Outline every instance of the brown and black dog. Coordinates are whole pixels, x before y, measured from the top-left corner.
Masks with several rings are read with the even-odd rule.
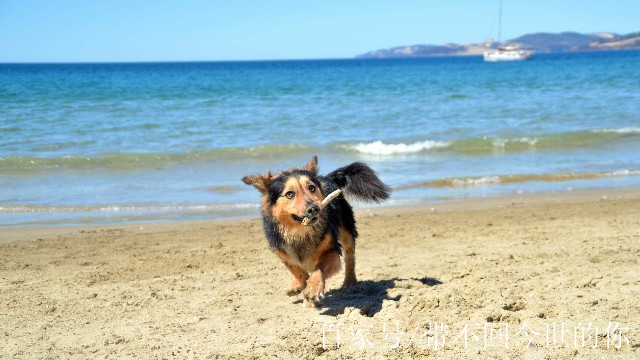
[[[324,296],[325,280],[340,270],[340,256],[344,255],[345,267],[344,287],[356,283],[355,266],[355,241],[358,235],[353,210],[342,194],[366,201],[379,202],[388,198],[390,193],[390,188],[380,180],[372,169],[364,163],[356,162],[336,170],[325,176],[318,175],[318,158],[314,156],[305,167],[272,174],[245,176],[242,181],[257,188],[261,192],[263,226],[270,247],[294,276],[287,292],[291,296],[303,292],[305,306],[315,306],[317,301]],[[329,194],[340,188],[343,193],[322,208],[320,203]]]

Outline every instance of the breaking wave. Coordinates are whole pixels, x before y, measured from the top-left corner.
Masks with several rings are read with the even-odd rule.
[[[360,143],[353,145],[348,145],[346,149],[351,149],[361,153],[364,153],[378,155],[386,155],[408,153],[414,153],[426,150],[442,148],[446,148],[449,144],[448,142],[428,140],[424,141],[408,144],[401,143],[397,144],[392,144],[384,143],[381,141],[376,141],[368,143]]]
[[[322,145],[310,145],[299,143],[220,148],[177,153],[121,153],[90,155],[73,155],[53,157],[23,156],[0,156],[0,174],[15,174],[46,170],[101,170],[124,171],[159,168],[176,164],[206,161],[244,159],[268,159],[281,158],[302,153],[308,154],[313,153],[346,153],[382,156],[417,155],[424,153],[451,152],[466,155],[494,153],[506,153],[524,151],[600,146],[628,140],[640,141],[640,127],[627,127],[616,129],[600,129],[511,137],[476,137],[457,139],[445,139],[441,140],[427,139],[411,142],[389,142],[378,140],[367,142],[333,142]]]
[[[640,170],[634,170],[624,169],[622,170],[607,172],[574,172],[541,174],[515,174],[501,175],[481,176],[459,177],[451,177],[443,178],[396,187],[394,190],[400,190],[423,187],[438,188],[444,188],[448,187],[453,188],[468,187],[498,184],[506,184],[523,183],[532,181],[549,182],[558,182],[576,180],[585,180],[603,178],[608,178],[632,176],[640,176]]]
[[[501,152],[513,152],[540,149],[548,149],[586,147],[598,145],[609,142],[611,143],[632,137],[640,137],[640,128],[636,127],[615,129],[598,129],[524,136],[514,137],[481,137],[447,140],[427,140],[410,143],[387,143],[380,141],[344,145],[345,149],[356,152],[373,155],[389,155],[436,151],[449,151],[466,154]]]

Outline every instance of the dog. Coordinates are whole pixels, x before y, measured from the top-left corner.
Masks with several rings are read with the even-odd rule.
[[[245,176],[242,181],[257,188],[261,194],[263,227],[270,249],[277,255],[294,277],[287,291],[288,296],[294,296],[302,292],[304,297],[303,304],[307,307],[316,307],[318,301],[324,297],[325,281],[340,270],[340,256],[344,256],[345,272],[343,288],[357,283],[355,271],[355,242],[358,235],[353,210],[343,195],[365,201],[378,203],[390,197],[390,187],[383,183],[369,166],[361,162],[356,162],[335,170],[324,176],[318,175],[318,158],[314,156],[304,167],[271,174]],[[339,189],[343,192],[323,207],[322,202],[327,195]]]

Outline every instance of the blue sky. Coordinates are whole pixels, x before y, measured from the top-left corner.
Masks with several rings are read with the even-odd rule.
[[[498,0],[406,0],[386,1],[370,0],[314,1],[292,0],[248,0],[226,1],[183,0],[179,1],[152,0],[0,0],[0,62],[65,62],[280,59],[346,58],[371,50],[401,45],[479,42],[497,34]],[[640,31],[640,0],[504,0],[503,17],[503,40],[533,32],[558,32],[562,31],[627,33]]]

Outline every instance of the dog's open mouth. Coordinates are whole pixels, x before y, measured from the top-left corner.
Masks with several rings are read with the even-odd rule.
[[[294,214],[291,215],[294,220],[304,225],[310,226],[316,224],[318,220],[318,216],[310,217],[301,217]]]

